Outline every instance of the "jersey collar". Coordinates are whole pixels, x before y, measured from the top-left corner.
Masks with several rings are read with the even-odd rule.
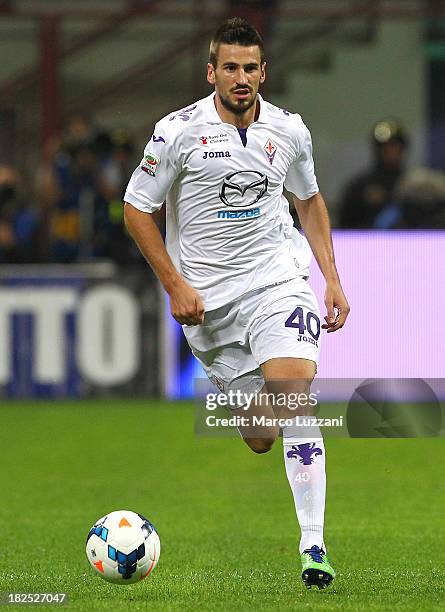
[[[216,93],[214,92],[206,98],[205,109],[206,118],[208,123],[215,124],[220,124],[224,123],[218,114],[215,105],[214,100]],[[258,92],[257,97],[260,104],[260,112],[257,121],[253,123],[268,123],[268,112],[266,103],[262,96]]]

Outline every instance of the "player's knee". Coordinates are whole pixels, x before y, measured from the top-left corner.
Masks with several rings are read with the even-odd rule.
[[[270,451],[275,441],[275,438],[269,437],[264,438],[251,438],[245,439],[245,441],[252,451],[258,454],[262,454]]]

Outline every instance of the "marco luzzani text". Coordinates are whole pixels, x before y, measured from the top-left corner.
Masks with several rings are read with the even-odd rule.
[[[273,407],[284,407],[291,411],[297,411],[313,409],[318,405],[317,393],[252,393],[231,390],[226,393],[207,393],[206,398],[206,410],[213,411],[221,407],[234,409],[241,408],[246,412],[253,406],[267,403]],[[275,426],[282,428],[288,426],[317,427],[343,427],[343,416],[332,418],[321,418],[311,415],[296,414],[291,417],[267,417],[263,415],[255,415],[245,416],[237,414],[230,417],[223,418],[210,413],[206,418],[206,426],[211,427],[235,427],[258,426],[266,427]]]

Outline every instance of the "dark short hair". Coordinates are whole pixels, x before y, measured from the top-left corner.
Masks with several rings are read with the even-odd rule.
[[[209,62],[216,68],[217,62],[218,47],[220,43],[224,44],[246,46],[258,46],[260,50],[261,64],[265,63],[265,57],[264,44],[261,36],[257,30],[245,19],[239,17],[235,17],[226,20],[216,31],[210,43]]]

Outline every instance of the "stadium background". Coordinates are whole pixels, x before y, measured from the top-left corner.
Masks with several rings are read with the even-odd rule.
[[[0,2],[1,61],[0,72],[0,186],[2,197],[0,252],[3,305],[1,315],[0,385],[7,396],[77,396],[94,392],[164,394],[171,397],[190,396],[192,377],[202,373],[189,357],[179,330],[159,306],[164,302],[153,279],[122,228],[122,190],[158,118],[210,92],[204,77],[208,39],[214,25],[226,14],[245,14],[264,31],[268,51],[269,75],[264,93],[276,104],[302,114],[313,134],[317,175],[332,216],[337,254],[353,313],[347,329],[325,343],[320,374],[326,376],[441,376],[438,349],[445,342],[438,320],[444,262],[441,225],[419,195],[417,220],[424,233],[381,232],[347,233],[339,215],[346,183],[373,163],[372,125],[390,116],[399,120],[409,138],[407,169],[428,168],[441,172],[445,162],[443,153],[445,30],[440,2],[374,2],[358,1],[276,2],[159,2],[146,0],[70,3],[34,0]],[[82,331],[82,303],[94,288],[88,303],[95,317],[94,334]],[[15,201],[6,201],[7,172],[15,172]],[[53,308],[52,316],[43,306],[39,317],[31,308],[38,306],[36,287]],[[437,186],[437,208],[445,208],[445,188]],[[117,292],[96,295],[97,286],[105,284]],[[317,294],[322,298],[322,286],[316,270],[313,275]],[[56,181],[62,184],[61,192],[54,194]],[[65,299],[56,287],[72,293]],[[428,192],[428,178],[419,188]],[[19,296],[27,293],[29,305]]]
[[[244,14],[257,24],[265,35],[269,74],[264,93],[273,103],[302,114],[313,135],[317,175],[332,216],[337,261],[352,310],[346,329],[324,340],[320,377],[442,378],[445,334],[438,310],[444,302],[445,239],[443,170],[445,163],[445,7],[443,1],[293,0],[236,1],[152,0],[0,0],[0,385],[2,401],[2,448],[12,464],[1,472],[5,490],[12,491],[1,513],[6,543],[17,543],[12,516],[19,516],[25,503],[31,503],[29,523],[38,525],[30,539],[47,560],[33,558],[31,575],[20,570],[28,561],[26,548],[18,546],[5,563],[4,588],[69,588],[88,607],[92,591],[79,553],[69,564],[62,551],[50,549],[70,583],[50,569],[48,542],[41,542],[47,519],[69,518],[74,528],[67,541],[75,550],[90,522],[114,506],[146,509],[169,545],[170,578],[146,589],[161,608],[176,602],[178,609],[213,601],[206,589],[215,577],[222,603],[235,605],[236,574],[223,574],[233,540],[214,531],[207,517],[194,535],[195,514],[204,503],[220,527],[234,528],[217,503],[226,503],[213,488],[214,477],[227,468],[226,447],[218,441],[191,442],[193,410],[190,404],[164,401],[192,397],[192,378],[201,374],[189,354],[157,283],[122,229],[121,191],[158,118],[210,92],[204,76],[209,35],[225,15]],[[428,576],[416,565],[407,588],[402,541],[415,553],[417,522],[433,489],[439,504],[439,472],[423,470],[440,450],[438,441],[419,440],[409,449],[396,440],[384,447],[350,446],[343,440],[332,446],[331,487],[343,487],[343,496],[330,506],[332,540],[346,564],[345,542],[351,525],[359,525],[362,549],[368,557],[357,577],[372,589],[357,590],[348,603],[350,585],[339,583],[345,599],[329,602],[329,609],[359,609],[359,605],[396,605],[404,593],[405,609],[441,606],[435,565]],[[377,229],[371,224],[352,229],[340,217],[345,184],[372,165],[375,145],[370,136],[376,121],[394,116],[409,136],[406,170],[429,169],[414,191],[417,223]],[[245,464],[245,472],[233,471],[223,487],[229,504],[264,489],[275,493],[261,499],[268,515],[264,522],[243,516],[236,552],[245,568],[263,553],[248,537],[250,527],[276,530],[283,543],[295,526],[284,481],[275,489],[270,469],[254,489],[249,478],[258,478],[255,457],[247,456],[237,441],[226,441],[232,457]],[[272,607],[275,600],[290,609],[282,568],[269,567],[245,573],[248,587]],[[158,490],[156,501],[125,466],[125,457],[149,470]],[[396,559],[392,596],[379,592],[388,575],[375,570],[389,555]],[[162,440],[173,419],[175,449],[185,460],[178,473]],[[423,542],[435,547],[435,529],[441,527],[440,516],[431,504]],[[134,457],[131,438],[141,433],[148,445],[146,461]],[[199,537],[201,547],[188,575],[180,561]],[[403,505],[395,531],[384,498]],[[188,507],[175,514],[176,494],[167,484],[169,478],[179,488]],[[370,527],[363,518],[371,499],[381,519]],[[282,500],[287,512],[278,529],[273,516]],[[352,470],[360,464],[370,487],[358,494],[363,478]],[[104,586],[98,608],[108,606],[112,591]],[[314,266],[313,285],[321,301],[323,286]],[[283,470],[278,450],[265,464]],[[218,568],[213,572],[210,548],[218,546]],[[191,473],[196,480],[188,494],[181,486]],[[374,536],[385,539],[390,549],[376,550]],[[286,543],[278,554],[289,561],[294,555]],[[405,462],[400,473],[386,464],[397,460]],[[278,586],[269,580],[275,570],[281,572]],[[277,543],[264,534],[264,543],[273,550]],[[348,456],[349,475],[342,474],[344,456]],[[244,600],[246,609],[256,602],[254,595]],[[67,482],[69,498],[58,497]]]

